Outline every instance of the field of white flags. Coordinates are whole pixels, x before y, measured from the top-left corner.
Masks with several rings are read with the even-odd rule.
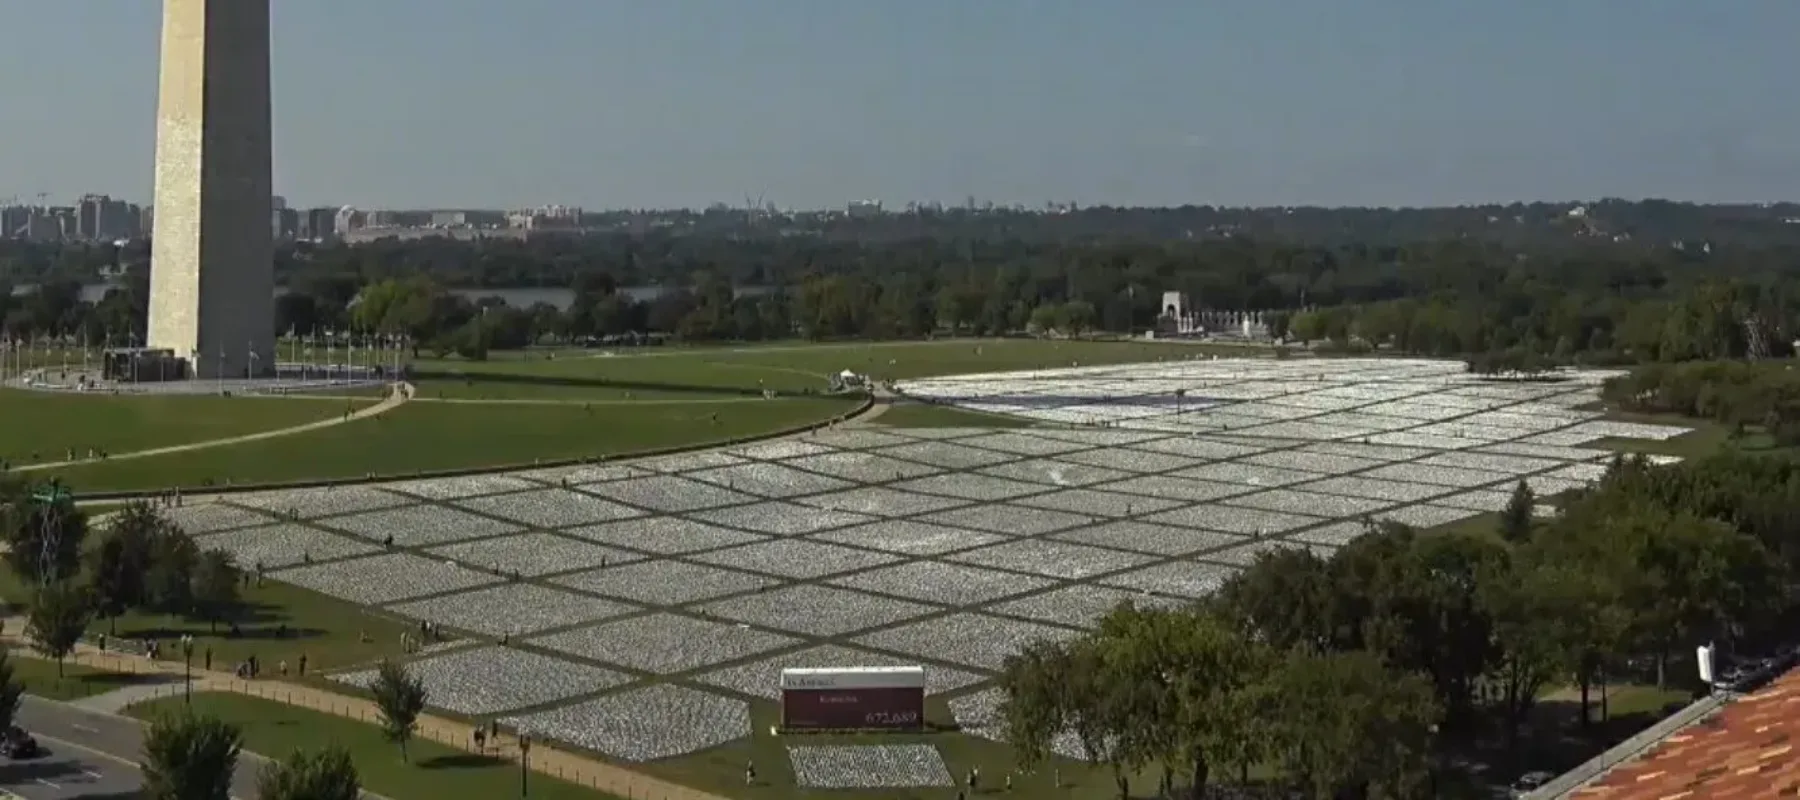
[[[924,665],[930,693],[947,695],[974,735],[993,736],[991,679],[1007,655],[1035,639],[1073,636],[1121,600],[1167,605],[1204,597],[1262,553],[1289,546],[1329,552],[1363,533],[1363,520],[1391,519],[1424,528],[1499,510],[1521,479],[1546,498],[1596,481],[1612,453],[1592,446],[1610,438],[1668,439],[1685,429],[1608,421],[1586,409],[1606,373],[1574,372],[1548,382],[1482,381],[1453,363],[1393,359],[1199,361],[931,379],[899,384],[905,398],[1029,418],[1041,426],[1003,430],[841,428],[773,442],[633,462],[377,485],[258,493],[172,511],[205,545],[267,568],[272,578],[425,622],[475,644],[415,660],[437,706],[466,715],[501,715],[532,731],[626,760],[673,758],[749,735],[749,703],[770,703],[782,667]],[[792,753],[794,769],[812,786],[854,785],[866,773],[902,785],[942,785],[941,764],[925,751],[816,747]]]

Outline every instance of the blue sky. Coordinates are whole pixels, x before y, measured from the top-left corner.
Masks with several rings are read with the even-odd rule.
[[[787,207],[827,207],[854,199],[1022,202],[1407,205],[1616,196],[1716,200],[1794,199],[1800,188],[1800,3],[1786,0],[626,0],[274,0],[276,187],[296,203],[402,207],[504,206],[560,202],[597,208],[695,206],[759,195]],[[145,201],[151,182],[159,3],[152,0],[9,2],[0,26],[0,197],[100,191]]]

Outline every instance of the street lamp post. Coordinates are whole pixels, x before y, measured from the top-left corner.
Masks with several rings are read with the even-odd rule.
[[[520,782],[521,798],[528,798],[528,781],[529,767],[528,756],[531,745],[530,735],[521,731],[518,738],[520,753],[520,761],[521,767]]]
[[[192,634],[184,634],[181,639],[184,656],[184,703],[191,707],[192,669],[192,658],[194,646]]]

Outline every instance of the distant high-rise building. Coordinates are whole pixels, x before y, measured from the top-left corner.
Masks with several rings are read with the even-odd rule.
[[[338,231],[337,224],[339,208],[313,208],[302,213],[299,222],[299,238],[315,241],[326,241],[336,239]]]
[[[271,234],[277,241],[285,241],[297,238],[299,234],[300,222],[300,214],[297,210],[283,207],[271,210]]]
[[[139,231],[137,211],[132,204],[103,195],[85,195],[78,200],[75,207],[76,225],[72,238],[90,241],[109,241],[134,237]]]
[[[0,238],[24,238],[34,211],[31,207],[20,205],[0,207]]]

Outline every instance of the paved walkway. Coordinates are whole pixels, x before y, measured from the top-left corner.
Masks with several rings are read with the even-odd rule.
[[[118,454],[109,454],[105,461],[115,461],[163,455],[237,444],[298,434],[377,416],[393,410],[409,402],[415,390],[410,384],[401,383],[379,402],[347,414],[300,425],[224,438],[182,444]],[[12,472],[34,471],[97,463],[94,459],[79,459],[14,466]]]
[[[886,388],[877,386],[871,389],[872,404],[863,412],[845,421],[849,427],[858,427],[869,425],[891,408],[895,395]]]
[[[534,740],[529,753],[529,766],[534,772],[633,800],[723,800],[727,799],[565,750],[546,742]],[[230,692],[375,724],[381,714],[370,700],[336,693],[310,685],[267,679],[245,681],[227,673],[194,669],[194,691]],[[184,664],[100,651],[84,643],[65,661],[97,669],[121,673],[166,675],[173,680],[176,694],[183,689]],[[455,749],[475,753],[470,723],[428,714],[418,718],[417,736]],[[519,758],[518,740],[515,733],[503,730],[498,738],[490,738],[482,753],[510,760]],[[18,647],[28,647],[14,632],[24,629],[22,618],[6,620],[4,639]],[[108,703],[126,698],[127,689],[98,696],[119,695]]]

